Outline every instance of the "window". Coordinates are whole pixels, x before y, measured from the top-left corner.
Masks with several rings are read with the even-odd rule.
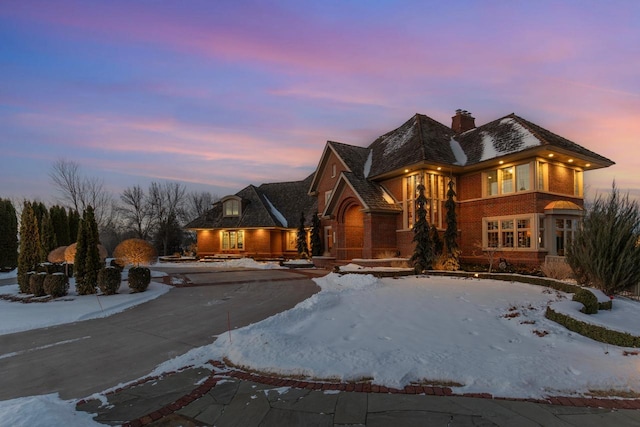
[[[325,191],[325,207],[328,204],[329,200],[330,199],[332,194],[332,190],[327,190],[329,191]]]
[[[531,189],[531,162],[519,165],[506,167],[485,172],[484,179],[485,196],[491,196],[509,194],[520,191],[527,191]]]
[[[244,231],[222,231],[222,250],[244,250]]]
[[[333,179],[336,175],[337,170],[335,162],[333,165],[332,163],[332,172],[331,176]]]
[[[286,249],[289,251],[297,251],[297,231],[289,231],[287,232],[287,236]]]
[[[240,212],[240,205],[239,201],[235,199],[231,199],[224,202],[224,216],[239,216]]]
[[[548,164],[544,162],[537,162],[537,190],[542,191],[547,191],[548,187],[548,178],[547,180],[548,172]]]
[[[543,216],[539,217],[538,238],[538,244],[539,248],[545,248],[545,239],[544,234],[545,236],[544,229],[544,223],[545,221]]]
[[[573,241],[575,233],[577,229],[577,225],[578,221],[575,219],[555,219],[556,254],[559,256],[565,256],[566,250]]]
[[[532,244],[531,240],[532,232],[532,217],[508,217],[497,219],[484,219],[484,225],[485,247],[494,248],[527,249],[532,249]]]
[[[418,184],[423,183],[425,187],[425,196],[427,200],[425,207],[427,214],[427,220],[430,225],[436,225],[436,227],[442,227],[443,223],[443,205],[446,200],[447,186],[449,178],[445,176],[431,173],[426,173],[423,175],[415,175],[409,176],[404,179],[404,200],[403,204],[404,216],[404,229],[412,228],[416,220],[416,200],[418,196]]]

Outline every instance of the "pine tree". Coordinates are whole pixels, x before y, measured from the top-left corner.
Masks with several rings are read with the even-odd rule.
[[[21,293],[30,293],[29,279],[27,273],[31,271],[35,271],[40,259],[41,250],[40,243],[40,239],[37,219],[34,213],[31,203],[25,201],[21,217],[20,230],[20,249],[18,259],[18,282]]]
[[[49,253],[57,247],[57,243],[55,234],[51,218],[48,212],[46,210],[42,217],[40,225],[41,251],[41,262],[46,262],[48,257]]]
[[[445,203],[446,217],[446,229],[444,235],[444,244],[448,258],[448,262],[452,268],[457,270],[459,267],[459,255],[460,253],[457,241],[458,230],[455,198],[456,194],[454,188],[454,184],[452,179],[450,179],[448,184],[447,199]]]
[[[439,235],[438,228],[434,225],[432,225],[430,229],[431,236],[433,244],[433,248],[434,258],[436,258],[443,254],[443,242]]]
[[[311,241],[311,248],[312,256],[322,256],[323,252],[322,237],[322,231],[320,218],[318,216],[317,212],[315,212],[312,218]]]
[[[308,257],[307,234],[305,228],[305,217],[303,211],[301,214],[299,226],[297,230],[297,250],[298,254],[302,257]]]
[[[424,193],[425,189],[424,184],[419,184],[417,188],[419,193],[416,202],[416,209],[417,220],[413,228],[414,234],[413,241],[416,245],[411,260],[417,274],[419,274],[428,269],[432,269],[433,257],[433,244],[430,233],[430,228],[426,216],[427,212],[425,207],[427,200]]]
[[[12,202],[8,199],[0,199],[0,270],[11,270],[15,269],[18,263],[18,238],[17,215]]]

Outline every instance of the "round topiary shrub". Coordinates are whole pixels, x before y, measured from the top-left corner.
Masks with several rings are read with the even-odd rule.
[[[583,304],[585,306],[581,311],[586,314],[594,314],[598,312],[598,301],[596,296],[592,292],[585,288],[580,288],[574,295],[572,299],[573,301],[577,301]]]
[[[121,284],[121,271],[117,268],[111,267],[107,267],[101,269],[98,274],[98,286],[101,291],[104,295],[112,295],[118,292],[119,288]]]
[[[134,292],[143,292],[147,289],[150,282],[151,277],[149,268],[144,267],[130,267],[128,274],[128,284],[130,289]]]
[[[30,292],[36,297],[40,297],[46,295],[44,288],[44,281],[47,274],[46,272],[40,272],[42,273],[33,274],[29,276]]]
[[[44,290],[46,293],[54,298],[56,298],[67,295],[69,287],[67,279],[63,273],[54,273],[52,274],[47,274],[44,280]]]

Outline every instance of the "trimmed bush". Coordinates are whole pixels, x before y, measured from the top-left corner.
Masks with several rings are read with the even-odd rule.
[[[44,281],[47,274],[46,272],[41,272],[36,274],[31,274],[29,278],[30,292],[36,297],[40,297],[46,295],[44,288]]]
[[[128,284],[130,289],[134,292],[143,292],[147,289],[150,282],[151,277],[149,268],[143,267],[133,267],[129,269],[128,276]]]
[[[67,295],[69,287],[67,279],[63,273],[55,273],[51,274],[47,274],[44,280],[44,289],[45,293],[55,298]]]
[[[596,296],[592,292],[584,288],[580,288],[573,296],[572,300],[582,303],[585,306],[580,310],[586,314],[596,314],[598,311],[598,301]]]
[[[116,246],[114,250],[113,255],[117,264],[123,267],[127,265],[131,265],[138,266],[142,264],[149,264],[155,261],[157,254],[156,249],[148,242],[142,239],[133,238],[125,240]]]
[[[551,307],[547,307],[545,317],[563,326],[572,331],[589,338],[600,342],[623,347],[629,347],[640,348],[640,337],[622,332],[610,330],[604,327],[587,323],[573,318],[567,315],[554,311]]]
[[[106,295],[112,295],[118,292],[119,288],[121,284],[121,273],[119,269],[112,267],[107,267],[101,269],[98,274],[98,286],[102,293]]]

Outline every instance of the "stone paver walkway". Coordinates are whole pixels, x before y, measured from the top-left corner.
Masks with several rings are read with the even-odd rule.
[[[171,426],[334,426],[420,426],[431,425],[454,426],[624,426],[640,426],[640,400],[556,397],[545,400],[519,400],[494,398],[490,395],[454,395],[450,388],[412,385],[399,390],[367,383],[326,383],[302,381],[257,375],[226,367],[222,362],[212,361],[210,367],[190,368],[158,378],[150,377],[106,395],[107,401],[96,399],[78,402],[77,409],[96,414],[96,421],[111,425],[164,427]]]

